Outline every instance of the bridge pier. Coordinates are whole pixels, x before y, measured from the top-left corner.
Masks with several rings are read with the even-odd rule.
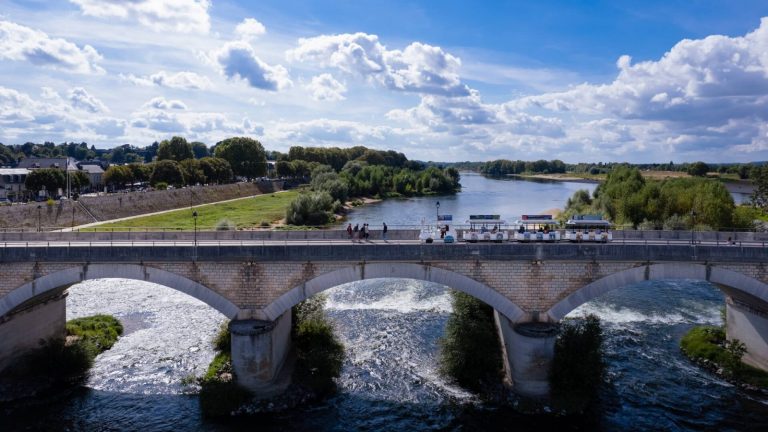
[[[534,322],[513,324],[507,318],[494,310],[494,315],[502,346],[504,369],[506,381],[510,383],[514,391],[522,396],[540,399],[548,398],[550,393],[549,372],[554,354],[554,347],[557,334],[557,325],[550,323]]]
[[[290,349],[292,317],[290,309],[274,321],[254,320],[234,320],[230,322],[232,364],[237,383],[243,387],[252,391],[257,397],[266,398],[282,393],[290,383],[289,377],[283,377],[281,373]]]
[[[768,371],[768,311],[748,306],[734,297],[726,297],[726,339],[737,339],[745,344],[747,351],[742,360],[745,363],[763,370]],[[753,305],[760,304],[754,301]]]
[[[31,350],[40,347],[40,340],[57,339],[63,339],[66,335],[66,291],[59,291],[54,294],[29,302],[0,318],[0,371]]]

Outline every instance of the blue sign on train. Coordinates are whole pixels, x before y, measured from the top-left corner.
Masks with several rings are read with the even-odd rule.
[[[470,215],[469,218],[471,220],[484,221],[489,221],[500,220],[500,215]]]
[[[522,215],[522,220],[552,220],[552,215]]]
[[[438,215],[437,217],[437,221],[452,221],[452,215],[448,214],[443,214],[445,215]]]

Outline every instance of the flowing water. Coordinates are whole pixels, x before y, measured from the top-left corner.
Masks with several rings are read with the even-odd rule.
[[[450,384],[437,373],[439,342],[452,307],[447,287],[419,281],[399,279],[369,280],[342,285],[328,291],[327,312],[347,350],[337,395],[322,403],[286,414],[222,424],[201,419],[194,389],[181,383],[187,375],[201,375],[214,355],[209,342],[225,318],[209,306],[171,289],[138,281],[110,279],[91,281],[71,287],[67,303],[68,318],[110,312],[124,322],[126,333],[111,350],[100,356],[84,386],[33,406],[0,409],[0,430],[86,430],[90,431],[133,430],[257,430],[276,431],[299,430],[327,431],[498,430],[701,430],[768,431],[768,394],[740,389],[689,363],[678,349],[679,338],[694,325],[720,323],[724,297],[712,284],[695,281],[658,281],[642,283],[607,293],[568,315],[598,314],[604,325],[608,371],[599,409],[594,417],[566,421],[516,414],[512,409],[484,404],[472,395]],[[578,188],[592,189],[595,185],[488,180],[478,176],[463,176],[464,191],[454,197],[440,197],[440,214],[452,213],[456,222],[473,213],[498,213],[508,220],[524,213],[537,213],[559,206]],[[382,202],[354,212],[351,221],[412,225],[415,219],[434,216],[436,197]]]

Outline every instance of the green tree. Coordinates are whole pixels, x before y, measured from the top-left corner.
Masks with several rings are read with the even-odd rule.
[[[79,191],[83,188],[87,187],[90,183],[89,176],[85,172],[81,171],[75,171],[70,174],[70,185],[73,191]]]
[[[49,195],[55,195],[58,189],[66,187],[66,178],[64,172],[61,170],[53,168],[47,168],[45,169],[36,169],[31,171],[27,176],[25,182],[25,188],[35,194],[41,190],[46,190]]]
[[[179,187],[185,184],[182,168],[178,162],[171,160],[164,160],[154,163],[154,169],[150,178],[150,184],[154,186],[159,183],[164,183],[178,187]]]
[[[706,176],[710,169],[706,163],[698,161],[691,164],[688,168],[688,172],[691,176],[695,176],[702,177]]]
[[[494,382],[498,379],[502,368],[501,351],[494,321],[493,308],[467,294],[457,291],[451,291],[453,307],[453,312],[447,322],[444,336],[440,341],[441,354],[440,359],[440,371],[453,378],[461,386],[475,391],[480,390],[484,383]]]
[[[207,179],[203,169],[198,159],[185,159],[179,163],[182,170],[186,186],[187,185],[205,184]]]
[[[110,185],[114,188],[123,188],[126,183],[133,183],[135,179],[132,170],[127,166],[111,165],[105,172],[103,178],[104,184]]]
[[[755,168],[754,175],[750,172],[750,177],[752,180],[755,187],[751,197],[752,204],[763,211],[768,211],[768,166]]]
[[[205,144],[201,142],[195,141],[190,144],[195,159],[201,159],[207,157],[211,155],[209,149]]]
[[[157,155],[158,161],[167,160],[171,160],[179,162],[186,159],[190,159],[194,158],[192,147],[183,137],[175,136],[170,140],[165,140],[160,143],[158,148]]]
[[[560,333],[555,343],[554,355],[550,373],[550,380],[553,399],[563,408],[570,412],[581,412],[596,398],[605,373],[605,364],[603,358],[603,336],[599,318],[594,315],[588,315],[582,320],[571,322],[566,321],[561,324]]]
[[[233,178],[233,173],[230,164],[225,160],[221,158],[207,157],[200,159],[200,167],[205,175],[207,182],[212,183],[221,184],[230,183]]]
[[[224,140],[216,144],[214,153],[216,157],[222,158],[228,161],[235,175],[250,178],[262,176],[266,174],[266,153],[262,145],[259,141],[246,137],[232,137]]]

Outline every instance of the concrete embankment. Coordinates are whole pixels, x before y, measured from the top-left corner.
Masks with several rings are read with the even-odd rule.
[[[273,192],[282,190],[282,182],[255,182],[205,186],[199,186],[160,191],[119,193],[97,196],[83,196],[76,202],[62,200],[50,205],[44,202],[0,207],[0,229],[27,230],[53,230],[97,222],[186,207]]]

